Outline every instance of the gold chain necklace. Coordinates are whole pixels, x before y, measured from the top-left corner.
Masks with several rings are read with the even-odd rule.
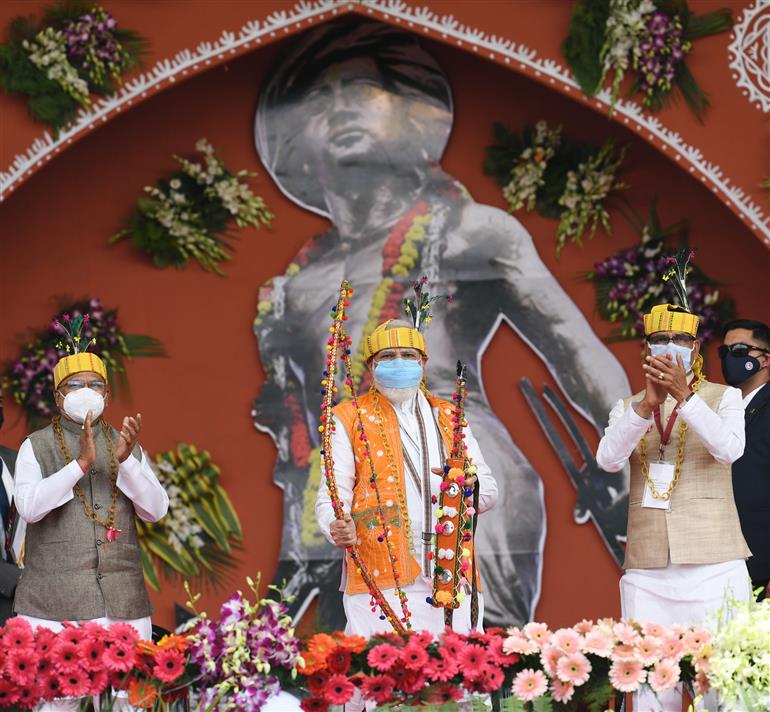
[[[682,420],[679,425],[677,434],[678,442],[678,449],[674,469],[674,475],[666,491],[662,493],[657,490],[653,481],[649,474],[649,464],[646,455],[646,450],[647,446],[646,435],[642,437],[639,443],[639,456],[641,467],[642,475],[646,483],[653,498],[661,500],[669,500],[679,484],[681,472],[681,467],[683,463],[685,452],[686,435],[688,428],[687,423]],[[704,378],[702,374],[698,374],[695,382],[692,386],[693,393],[697,392]]]
[[[73,492],[82,502],[85,516],[106,529],[107,540],[111,542],[118,538],[123,532],[115,527],[118,493],[117,480],[119,465],[114,450],[111,432],[108,425],[102,419],[101,424],[109,454],[109,475],[111,483],[111,503],[106,520],[99,517],[92,505],[88,501],[78,482],[73,487]],[[71,462],[74,458],[70,455],[64,440],[60,416],[54,416],[52,420],[53,429],[66,462]]]

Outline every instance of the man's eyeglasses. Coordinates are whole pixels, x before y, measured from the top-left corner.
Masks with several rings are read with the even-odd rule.
[[[683,333],[678,333],[670,335],[664,334],[652,334],[646,338],[647,343],[651,345],[666,345],[669,343],[673,343],[680,346],[688,346],[694,342],[694,337],[689,334]]]
[[[751,351],[758,351],[766,354],[770,354],[770,350],[756,345],[742,343],[728,344],[721,345],[718,349],[718,351],[720,358],[724,358],[728,352],[737,357],[748,357]]]
[[[399,358],[410,361],[419,361],[421,357],[421,353],[419,351],[411,349],[405,350],[390,349],[379,352],[374,359],[375,363],[383,361],[391,361],[397,358]]]
[[[76,380],[72,380],[61,386],[61,390],[68,392],[79,390],[86,387],[98,393],[104,393],[107,385],[102,381],[97,381],[85,382]]]

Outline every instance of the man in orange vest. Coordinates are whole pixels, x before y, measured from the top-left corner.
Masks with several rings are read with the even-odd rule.
[[[436,509],[445,461],[451,446],[453,404],[432,395],[423,387],[428,356],[423,334],[403,320],[390,320],[380,325],[366,338],[365,355],[373,380],[369,392],[357,398],[361,418],[351,400],[336,406],[332,443],[337,491],[346,511],[343,519],[336,519],[325,481],[320,485],[315,508],[318,525],[328,540],[340,548],[355,545],[373,579],[399,618],[407,616],[413,630],[444,631],[444,610],[431,606],[433,563],[431,541],[436,525]],[[346,557],[343,585],[343,604],[347,620],[346,633],[367,636],[391,630],[391,626],[373,602],[358,567]],[[491,509],[497,501],[498,489],[469,426],[464,429],[467,454],[474,464],[479,487],[479,514]],[[467,596],[453,614],[453,628],[460,633],[471,631],[471,596]],[[378,501],[391,533],[385,542]],[[479,595],[480,622],[483,617],[483,601]],[[472,487],[476,479],[470,478],[465,484]],[[372,484],[372,467],[378,476]]]

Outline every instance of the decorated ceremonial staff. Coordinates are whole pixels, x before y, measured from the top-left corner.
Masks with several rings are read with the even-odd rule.
[[[351,340],[344,329],[352,288],[345,281],[332,314],[326,364],[322,379],[323,399],[320,425],[324,474],[317,496],[316,515],[320,529],[331,542],[345,550],[343,597],[348,633],[368,636],[390,630],[402,633],[409,629],[442,632],[446,622],[441,607],[455,614],[447,617],[457,631],[468,632],[477,625],[471,614],[472,568],[472,518],[476,512],[483,513],[496,504],[497,488],[464,415],[464,369],[452,404],[431,394],[424,381],[428,354],[423,329],[431,322],[431,299],[426,279],[413,283],[415,298],[405,300],[406,320],[389,319],[365,337],[364,350],[372,385],[365,395],[356,394],[350,372]],[[455,502],[458,516],[451,516],[450,491],[453,484],[461,488],[461,503]],[[451,544],[441,537],[457,524],[463,535]],[[337,360],[345,365],[345,379],[337,379]],[[455,566],[451,566],[444,550],[451,548]],[[436,567],[441,581],[439,590],[434,590]],[[340,387],[346,392],[337,404]],[[445,469],[456,460],[460,467]],[[479,611],[483,610],[483,598],[479,595]],[[451,569],[451,577],[442,572]]]

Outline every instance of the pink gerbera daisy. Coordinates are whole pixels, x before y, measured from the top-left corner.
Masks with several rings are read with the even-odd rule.
[[[48,655],[57,641],[57,636],[52,630],[40,627],[37,630],[35,637],[35,646],[38,653],[41,657]]]
[[[105,644],[100,640],[88,637],[82,641],[79,647],[81,653],[83,666],[90,671],[95,671],[103,668],[102,658],[105,648]]]
[[[633,626],[623,621],[620,621],[613,626],[613,632],[621,644],[634,646],[639,638],[639,634]]]
[[[84,632],[78,627],[65,621],[64,627],[58,634],[58,640],[64,642],[72,643],[78,645],[85,637]]]
[[[711,670],[710,662],[712,651],[710,646],[704,646],[699,650],[697,654],[693,656],[692,663],[697,673],[707,673]]]
[[[160,680],[164,682],[172,682],[183,674],[185,667],[185,660],[183,655],[179,651],[171,649],[158,652],[154,655],[155,662],[155,666],[153,670],[154,675]]]
[[[51,655],[54,667],[61,673],[67,673],[80,668],[80,651],[75,643],[64,641],[59,641],[52,647]]]
[[[708,644],[711,640],[711,634],[707,631],[699,628],[695,628],[685,633],[683,640],[683,644],[688,653],[693,654],[697,654],[704,645]]]
[[[698,671],[694,682],[694,689],[697,695],[705,695],[709,692],[710,688],[710,683],[708,678],[705,672]]]
[[[38,656],[33,646],[28,648],[19,648],[11,649],[6,658],[4,665],[4,670],[8,677],[19,685],[24,686],[33,681],[37,673]]]
[[[508,637],[504,640],[502,648],[503,652],[510,654],[528,655],[538,653],[539,647],[535,641],[531,640],[522,634],[518,633]]]
[[[494,692],[499,690],[504,681],[504,674],[501,669],[494,665],[484,665],[481,672],[480,679],[486,692]]]
[[[582,644],[582,637],[573,628],[561,628],[554,633],[550,641],[552,645],[559,648],[565,653],[569,654],[579,652]]]
[[[552,676],[555,674],[559,660],[564,656],[562,650],[548,643],[543,649],[540,656],[541,663],[548,674]]]
[[[106,648],[102,659],[105,667],[110,671],[128,671],[134,666],[136,659],[135,649],[132,644],[120,643],[113,643]]]
[[[3,639],[4,647],[9,648],[29,647],[34,644],[34,633],[30,625],[26,619],[15,617],[8,620],[6,624]]]
[[[576,686],[583,685],[589,678],[592,667],[590,662],[587,657],[580,653],[574,653],[563,657],[558,662],[556,668],[556,676],[564,682],[569,682]]]
[[[557,702],[564,703],[568,702],[574,696],[574,686],[572,683],[563,681],[558,678],[553,678],[551,681],[551,690],[553,699]]]
[[[661,657],[661,642],[658,638],[651,636],[646,636],[638,640],[635,646],[636,656],[645,667],[653,664]]]
[[[367,654],[367,661],[370,666],[375,669],[382,672],[390,670],[399,658],[399,650],[392,645],[386,643],[382,643],[373,647]]]
[[[514,679],[512,689],[515,697],[522,701],[531,701],[545,693],[548,688],[547,680],[542,671],[527,668],[518,673]]]
[[[632,658],[628,659],[624,658],[614,660],[611,666],[609,675],[610,681],[614,688],[622,692],[635,692],[646,679],[646,673],[641,662]]]
[[[98,696],[106,690],[109,685],[109,677],[107,671],[104,669],[88,672],[89,684],[89,688],[86,695]]]
[[[660,660],[654,667],[648,677],[648,681],[653,690],[659,693],[671,689],[678,683],[680,675],[680,670],[678,665],[674,662],[670,660]]]
[[[458,662],[459,668],[465,678],[471,680],[479,679],[483,666],[486,665],[488,658],[486,651],[481,647],[477,645],[467,645],[461,653]]]
[[[669,635],[663,639],[661,645],[661,657],[677,662],[682,658],[685,653],[685,648],[681,639],[675,635]]]
[[[541,647],[547,643],[548,643],[553,634],[545,623],[541,623],[532,622],[525,625],[523,631],[525,636],[536,643]]]
[[[81,697],[85,695],[88,689],[89,684],[89,680],[86,672],[77,668],[61,674],[60,679],[61,692],[64,696],[71,697]]]
[[[427,677],[432,680],[441,682],[449,680],[457,673],[457,664],[446,655],[443,655],[439,658],[432,658],[425,666],[424,670]]]
[[[609,634],[597,626],[585,635],[582,648],[583,652],[593,654],[602,657],[607,658],[611,656],[613,647],[613,639]]]
[[[594,626],[593,620],[583,619],[573,627],[579,634],[584,635],[588,633],[593,630]]]
[[[365,699],[373,700],[378,705],[384,705],[391,701],[394,685],[393,679],[388,675],[364,676],[362,683],[362,692]]]
[[[428,662],[429,657],[425,649],[415,642],[410,641],[401,651],[400,658],[406,668],[413,670],[420,670]]]
[[[345,675],[336,674],[331,676],[327,682],[324,692],[324,698],[334,705],[342,705],[347,703],[354,696],[355,688],[351,681]]]
[[[424,648],[431,644],[434,638],[434,634],[430,631],[422,631],[418,633],[413,633],[409,638],[409,642],[420,646]]]
[[[132,645],[139,640],[139,635],[136,629],[128,623],[112,623],[108,630],[108,638],[116,642],[121,642]]]
[[[660,624],[648,621],[640,623],[642,633],[646,636],[651,636],[657,638],[661,638],[666,632],[665,628]]]

